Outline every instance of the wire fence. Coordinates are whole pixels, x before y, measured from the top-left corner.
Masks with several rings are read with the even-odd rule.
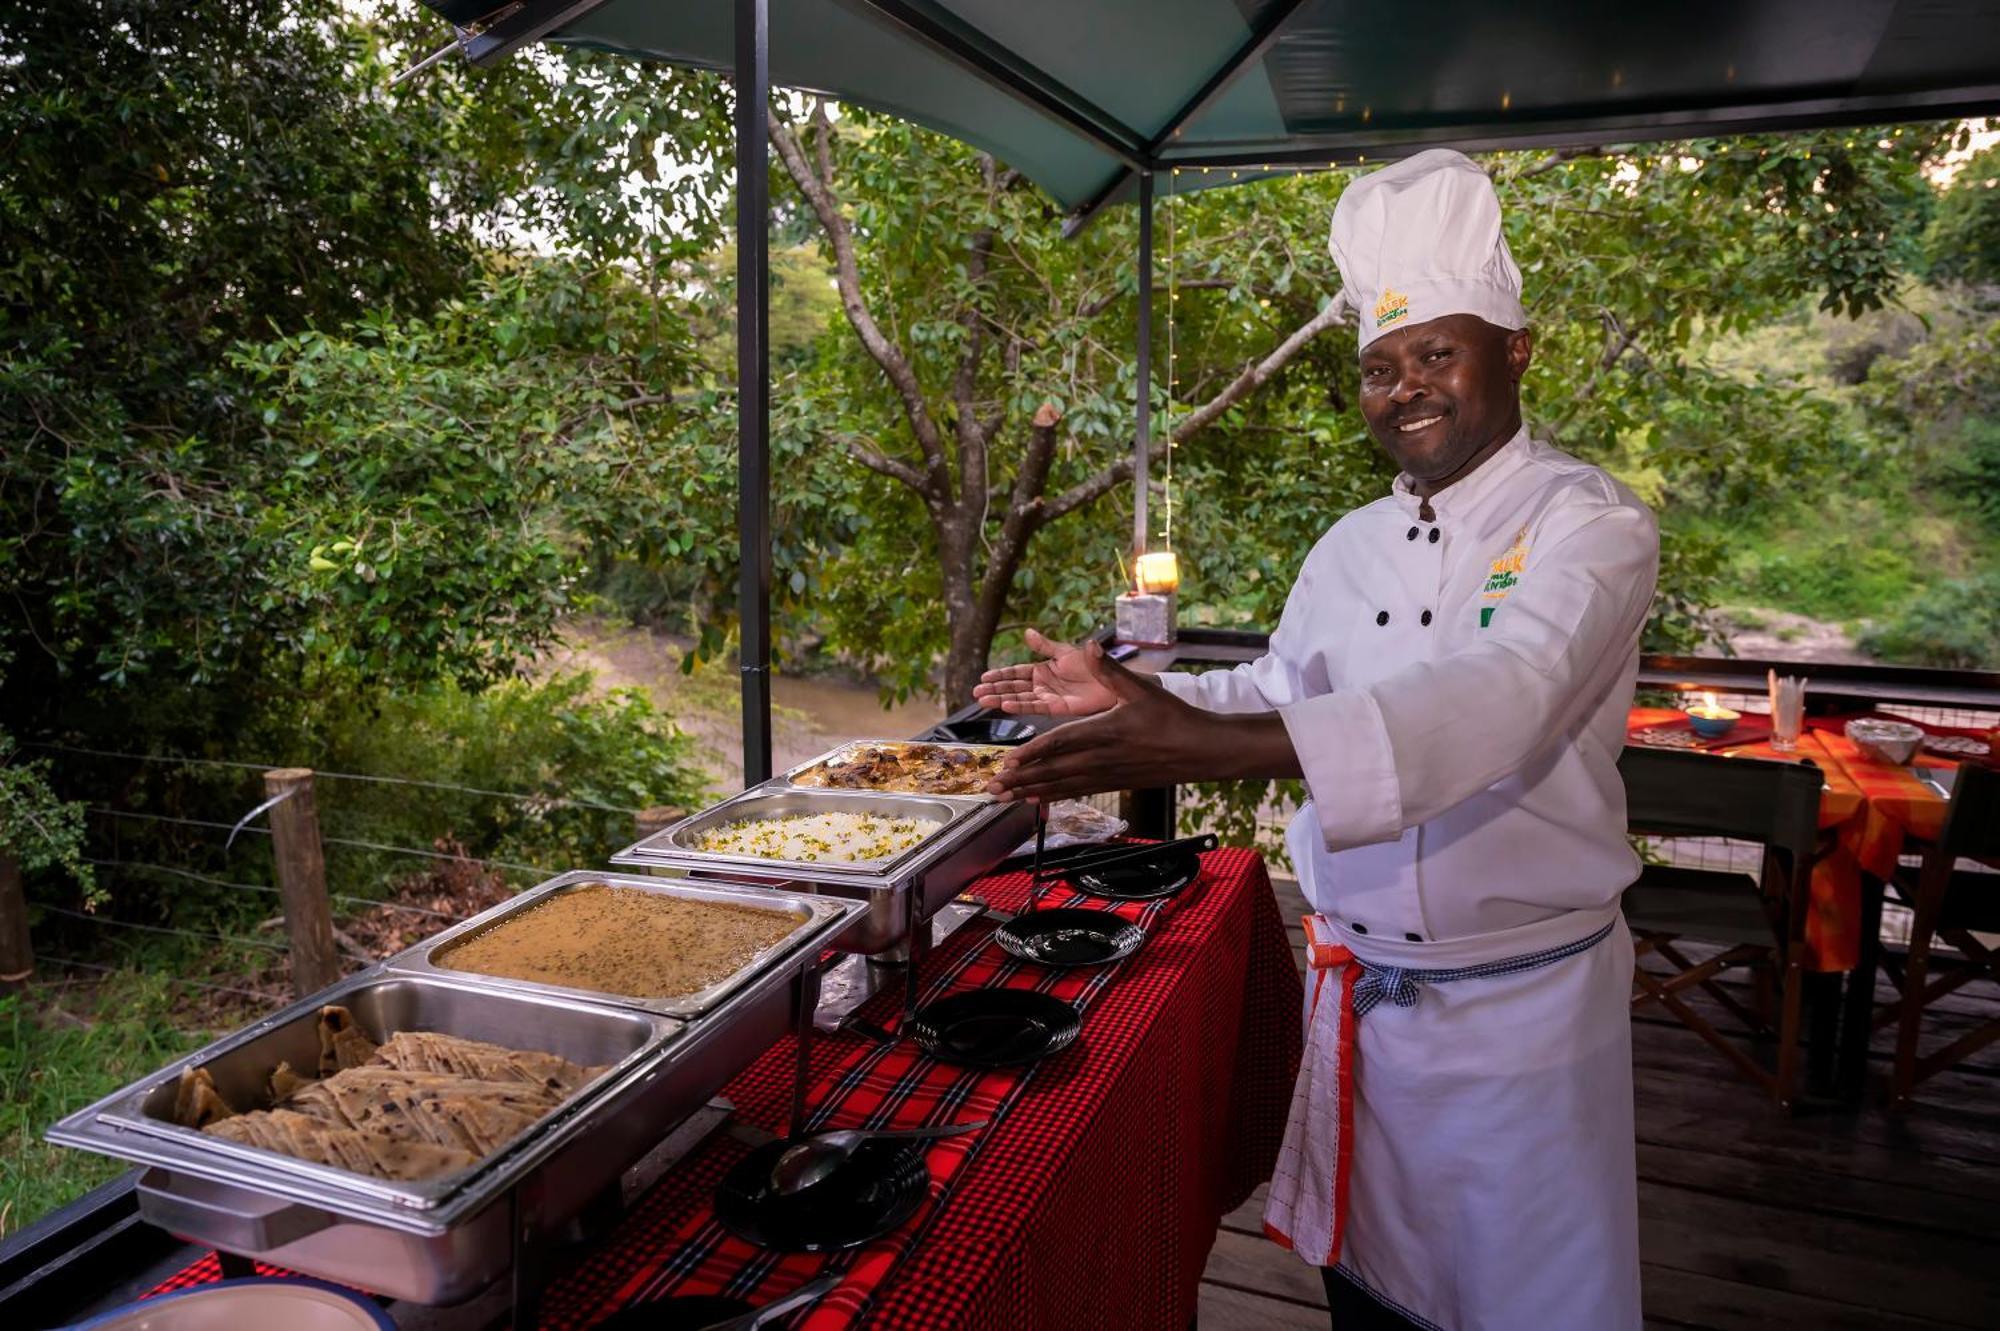
[[[156,976],[168,984],[236,995],[256,1000],[267,1005],[280,1001],[280,997],[271,993],[218,984],[173,974]],[[65,967],[79,969],[106,975],[121,975],[130,974],[129,968],[112,966],[64,955],[52,954],[38,954],[38,960]]]
[[[363,839],[321,836],[321,844],[438,860],[494,866],[534,874],[544,874],[552,872],[545,867],[486,856],[388,844]],[[269,837],[273,833],[267,828],[237,825],[218,821],[107,808],[100,806],[87,806],[87,812],[101,816],[235,832]]]
[[[315,778],[450,791],[508,800],[540,808],[581,808],[637,816],[645,810],[577,797],[540,792],[522,792],[483,788],[419,778],[333,771],[313,768]],[[41,742],[28,742],[26,746],[50,751],[155,764],[215,767],[263,772],[284,769],[286,765],[170,755],[151,755]]]
[[[288,951],[286,946],[243,936],[234,936],[116,919],[99,914],[44,904],[41,909],[47,913],[100,926],[182,937],[228,946],[246,946],[281,953]]]
[[[83,862],[94,865],[155,873],[228,889],[282,896],[282,889],[274,885],[228,881],[181,868],[147,862],[85,857]],[[401,902],[329,892],[329,900],[362,909],[389,909],[413,913],[451,922],[460,922],[466,917]]]

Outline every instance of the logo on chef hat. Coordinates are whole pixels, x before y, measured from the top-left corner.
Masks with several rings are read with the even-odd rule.
[[[1409,297],[1390,288],[1386,288],[1374,308],[1375,328],[1380,329],[1407,317],[1409,310]]]

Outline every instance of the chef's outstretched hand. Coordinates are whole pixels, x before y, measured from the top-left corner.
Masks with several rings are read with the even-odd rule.
[[[1108,791],[1145,788],[1201,778],[1197,773],[1214,749],[1216,714],[1187,704],[1164,689],[1105,656],[1101,646],[1093,641],[1033,668],[1062,671],[1063,698],[1088,700],[1099,715],[1058,727],[1011,752],[987,790],[1001,800],[1051,800]],[[1024,710],[1050,711],[1045,703]]]
[[[1071,644],[1053,641],[1031,627],[1026,633],[1027,645],[1045,660],[988,670],[973,690],[974,702],[1012,714],[1031,714],[1064,717],[1086,716],[1112,708],[1118,700],[1090,664],[1089,651]],[[1102,654],[1093,643],[1088,648]]]

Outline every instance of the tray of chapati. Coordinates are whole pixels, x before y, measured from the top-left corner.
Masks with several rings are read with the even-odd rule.
[[[517,1236],[529,1242],[562,1228],[787,1029],[816,992],[819,960],[867,910],[863,903],[770,887],[651,879],[582,871],[561,875],[420,945],[258,1021],[67,1117],[49,1131],[49,1140],[146,1165],[136,1192],[144,1218],[179,1235],[312,1275],[426,1304],[467,1299],[509,1268]]]

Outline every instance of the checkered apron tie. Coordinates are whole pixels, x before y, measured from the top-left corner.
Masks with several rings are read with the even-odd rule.
[[[1489,963],[1450,969],[1420,969],[1369,964],[1341,944],[1323,914],[1303,917],[1313,988],[1303,1056],[1264,1216],[1266,1235],[1314,1265],[1336,1265],[1343,1241],[1352,1158],[1356,1021],[1381,1003],[1410,1008],[1418,1003],[1423,986],[1516,974],[1544,967],[1589,949],[1610,935],[1616,920],[1585,937],[1559,947]]]

